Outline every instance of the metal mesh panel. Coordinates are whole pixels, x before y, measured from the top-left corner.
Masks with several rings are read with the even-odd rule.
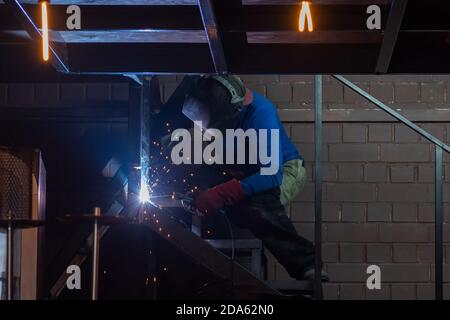
[[[14,219],[30,219],[31,215],[31,177],[32,151],[23,149],[18,149],[0,148],[0,219],[6,219],[10,216]]]

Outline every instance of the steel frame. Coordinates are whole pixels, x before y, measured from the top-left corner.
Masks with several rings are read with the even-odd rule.
[[[315,124],[314,128],[315,136],[315,164],[314,168],[315,172],[315,218],[314,223],[315,263],[314,292],[314,298],[318,300],[322,299],[322,281],[321,277],[322,269],[322,164],[321,166],[322,158],[322,126],[323,90],[322,75],[315,75]]]
[[[198,74],[231,72],[236,74],[299,73],[412,73],[448,73],[449,66],[447,57],[450,51],[448,32],[450,25],[447,18],[450,9],[436,0],[430,0],[429,6],[434,8],[432,16],[421,16],[423,10],[416,3],[405,0],[383,1],[383,14],[391,3],[389,17],[382,27],[385,32],[380,49],[381,33],[368,31],[361,16],[369,1],[345,1],[327,0],[315,1],[317,25],[313,34],[300,35],[295,32],[298,21],[297,1],[278,3],[272,0],[232,0],[224,1],[208,0],[170,1],[170,5],[162,5],[163,1],[119,1],[112,4],[105,1],[77,1],[83,11],[83,31],[70,31],[70,39],[65,42],[62,31],[67,34],[65,5],[72,2],[58,1],[53,3],[52,35],[59,35],[58,40],[52,42],[52,62],[58,70],[71,74],[89,74],[93,75],[135,73],[140,74],[160,74],[175,73]],[[34,55],[28,56],[28,51],[35,49],[22,37],[10,32],[20,28],[19,20],[33,39],[40,39],[40,31],[34,22],[38,16],[36,4],[31,1],[20,4],[18,0],[4,0],[20,19],[13,20],[0,4],[0,35],[14,42],[0,43],[1,59],[6,62],[11,57],[33,63]],[[187,38],[183,32],[204,31],[208,42],[202,43],[197,36]],[[102,42],[102,30],[108,31],[108,43]],[[164,32],[146,36],[150,29]],[[176,34],[176,39],[166,38],[162,34]],[[65,60],[70,52],[70,66]],[[98,10],[106,11],[99,18]],[[133,19],[124,19],[125,12]],[[16,72],[11,65],[10,73]]]
[[[392,56],[394,52],[395,47],[402,23],[408,2],[408,0],[397,0],[392,2],[391,8],[389,14],[384,33],[383,42],[382,42],[378,59],[375,70],[375,73],[385,73],[388,71]]]

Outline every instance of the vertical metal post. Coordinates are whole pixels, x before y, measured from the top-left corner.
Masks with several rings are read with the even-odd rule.
[[[93,246],[92,269],[92,300],[98,300],[98,285],[99,263],[99,232],[98,217],[100,217],[101,209],[97,206],[94,210],[94,223]]]
[[[443,300],[443,226],[442,203],[443,193],[442,178],[442,148],[436,144],[435,149],[435,300]]]
[[[150,183],[148,180],[148,170],[150,166],[150,112],[151,104],[150,106],[151,98],[150,85],[151,78],[144,76],[142,89],[141,93],[140,114],[140,160],[141,174],[140,185],[144,187],[148,190]]]
[[[9,221],[7,229],[7,249],[6,247],[7,253],[7,268],[6,272],[7,276],[7,282],[6,286],[7,296],[7,300],[12,300],[13,282],[13,265],[12,267],[13,261],[13,230],[11,221]]]
[[[322,177],[322,164],[321,166],[322,156],[322,75],[316,75],[315,78],[315,150],[315,231],[314,235],[315,243],[315,266],[314,289],[314,298],[317,300],[322,299],[322,283],[321,279],[322,261],[321,257],[322,245]]]

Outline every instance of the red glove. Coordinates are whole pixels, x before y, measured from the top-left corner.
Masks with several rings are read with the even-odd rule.
[[[212,214],[216,213],[219,209],[225,206],[229,206],[237,203],[243,200],[245,196],[241,185],[239,181],[233,178],[232,180],[214,187],[205,191],[199,193],[195,198],[193,202],[193,207],[197,209],[201,214]]]

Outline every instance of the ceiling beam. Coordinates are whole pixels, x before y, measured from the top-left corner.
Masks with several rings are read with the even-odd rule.
[[[393,0],[384,32],[384,35],[379,54],[377,63],[375,69],[375,73],[385,73],[388,71],[393,53],[395,48],[402,23],[408,2],[408,0]]]
[[[51,5],[101,5],[105,6],[128,5],[168,5],[166,6],[175,5],[196,5],[196,0],[113,0],[115,1],[107,0],[51,0]],[[36,4],[37,0],[24,0],[20,3],[29,4]],[[0,0],[0,4],[2,1]]]
[[[228,68],[220,34],[218,27],[213,5],[212,0],[198,0],[198,3],[208,41],[209,46],[216,73],[221,74],[227,73]]]
[[[203,30],[177,31],[134,30],[86,31],[62,31],[58,32],[61,39],[54,40],[55,42],[62,41],[67,44],[70,43],[164,43],[168,44],[181,43],[209,43],[206,34]],[[301,33],[294,31],[281,31],[277,32],[247,32],[246,37],[249,44],[294,44],[299,43],[322,44],[381,44],[383,38],[381,34],[370,31],[319,31],[311,33]],[[20,43],[29,42],[31,39],[26,31],[20,30],[14,30],[10,31],[0,31],[0,43],[6,43],[11,42]],[[50,39],[54,33],[50,30]]]
[[[278,32],[248,32],[247,35],[248,43],[253,44],[260,43],[271,44],[293,44],[297,43],[310,44],[380,44],[382,39],[381,34],[370,31],[317,31],[310,33],[300,33],[296,31],[282,31]]]
[[[170,30],[203,30],[203,24],[199,6],[181,5],[136,6],[118,5],[84,5],[80,6],[82,14],[81,25],[82,31],[95,30],[130,30],[147,29]],[[216,8],[215,12],[216,20],[220,22],[220,32],[275,31],[296,31],[298,27],[298,8],[290,5],[264,5],[240,6],[236,8],[226,3],[212,1]],[[315,5],[313,9],[315,24],[315,31],[330,31],[334,30],[359,31],[366,31],[366,10],[364,6],[341,5]],[[66,24],[67,16],[66,7],[56,5],[52,3],[49,8],[50,20],[50,29],[58,31],[68,31]],[[0,5],[0,30],[17,30],[22,26],[11,18],[4,5]],[[22,6],[33,21],[39,21],[40,17],[39,5],[28,5]]]
[[[123,5],[197,5],[197,0],[117,0],[113,1],[107,0],[52,0],[51,5],[104,5],[108,6]],[[382,5],[389,4],[390,0],[312,0],[313,4],[340,5],[369,5],[373,4]],[[298,5],[299,1],[297,0],[244,0],[241,2],[245,5]],[[24,0],[20,3],[27,4],[36,4],[37,0]]]
[[[194,5],[118,5],[116,1],[113,5],[80,5],[82,16],[82,30],[130,30],[147,29],[170,30],[204,30],[199,8],[196,1]],[[298,7],[286,4],[266,5],[261,4],[249,5],[244,5],[232,11],[220,2],[221,10],[216,9],[215,15],[220,24],[221,32],[245,32],[296,31],[298,26]],[[313,2],[313,14],[315,22],[315,31],[367,31],[366,22],[366,5],[348,5],[349,1],[344,1],[329,5]],[[446,3],[428,0],[426,6],[433,9],[424,12],[422,3],[408,2],[408,10],[402,24],[402,31],[450,31],[450,6]],[[69,31],[66,26],[67,13],[66,6],[56,5],[52,2],[49,10],[50,16],[50,29],[58,31]],[[5,5],[0,4],[0,30],[18,30],[23,26],[12,16]],[[20,1],[26,11],[33,21],[39,21],[40,17],[39,5],[24,4]],[[389,5],[383,5],[382,10],[382,29],[385,29],[385,25],[389,12]]]
[[[71,69],[73,72],[88,73],[103,73],[118,74],[125,73],[148,74],[169,74],[214,73],[214,68],[207,43],[92,43],[67,43],[70,54]]]
[[[207,38],[204,32],[200,30],[184,31],[171,31],[139,30],[119,30],[97,31],[64,31],[58,32],[65,43],[164,43],[168,44],[175,43],[207,43]]]

